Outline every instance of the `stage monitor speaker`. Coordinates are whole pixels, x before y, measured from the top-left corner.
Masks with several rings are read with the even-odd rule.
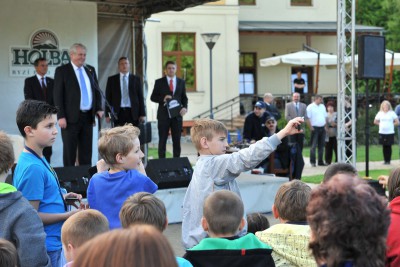
[[[182,187],[187,187],[189,184],[193,173],[193,169],[187,157],[180,158],[175,158],[159,159],[149,160],[146,167],[146,171],[147,175],[151,178],[153,182],[157,184],[159,189],[175,188]]]
[[[358,39],[358,79],[385,79],[385,39],[383,36],[369,35],[361,35]]]
[[[90,178],[89,171],[90,165],[84,165],[80,166],[60,167],[53,168],[57,174],[61,187],[65,188],[68,192],[72,192],[80,194],[86,199],[86,193]]]
[[[139,124],[140,134],[139,138],[140,142],[141,145],[146,144],[151,142],[152,138],[152,134],[151,123],[149,122],[144,122],[146,123],[141,123]]]

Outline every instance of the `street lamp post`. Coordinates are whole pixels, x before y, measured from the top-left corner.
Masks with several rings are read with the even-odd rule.
[[[209,49],[210,53],[210,118],[212,119],[214,118],[213,111],[213,99],[212,80],[212,50],[217,41],[220,36],[220,33],[204,33],[200,35],[202,36],[202,37]]]

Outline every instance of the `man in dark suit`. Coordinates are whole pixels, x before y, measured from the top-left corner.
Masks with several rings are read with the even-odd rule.
[[[118,62],[119,73],[108,78],[106,89],[106,99],[112,107],[118,119],[114,123],[115,126],[121,126],[130,123],[138,127],[140,122],[144,122],[146,118],[144,98],[140,78],[129,73],[130,65],[127,57],[121,57]],[[106,105],[106,121],[110,122],[110,111]]]
[[[300,97],[301,97],[300,93],[296,92],[292,94],[292,101],[288,103],[286,103],[285,110],[285,119],[288,121],[294,118],[299,117],[303,117],[306,121],[307,117],[306,111],[307,107],[305,103],[300,102]],[[303,132],[292,136],[289,136],[289,142],[298,144],[301,151],[303,150],[304,137],[304,131],[305,129],[304,124],[302,126]]]
[[[264,101],[266,104],[266,114],[267,112],[268,116],[272,116],[277,120],[279,120],[281,118],[281,114],[280,113],[276,107],[277,106],[273,105],[273,99],[274,99],[272,94],[270,93],[265,93],[264,96]]]
[[[35,100],[44,101],[51,105],[54,105],[53,94],[53,90],[54,80],[46,76],[48,69],[48,61],[44,58],[37,58],[34,62],[34,64],[36,75],[29,77],[25,79],[24,90],[24,94],[25,100],[30,99]],[[50,163],[52,152],[52,147],[47,147],[43,149],[43,154],[48,162]]]
[[[166,142],[168,137],[169,129],[171,129],[172,140],[173,144],[173,157],[180,157],[181,150],[180,141],[182,127],[183,117],[187,112],[188,99],[186,94],[185,81],[176,77],[176,63],[172,61],[167,61],[165,65],[165,70],[166,76],[156,80],[151,97],[151,101],[159,104],[157,113],[158,125],[159,139],[158,152],[159,158],[165,158],[166,154]],[[180,104],[180,109],[179,114],[175,117],[171,118],[170,119],[166,104],[171,100],[177,100]]]
[[[96,113],[101,118],[103,114],[101,107],[101,101],[95,69],[91,66],[85,65],[86,55],[86,47],[82,44],[77,43],[72,45],[69,51],[71,62],[57,68],[55,73],[54,90],[54,103],[59,108],[58,117],[58,123],[61,129],[63,144],[63,158],[64,166],[75,166],[77,147],[78,149],[78,160],[80,165],[91,165],[92,151],[93,128]]]

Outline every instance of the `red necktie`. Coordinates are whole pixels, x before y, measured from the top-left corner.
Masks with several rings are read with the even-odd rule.
[[[169,85],[169,87],[172,94],[174,89],[173,81],[171,78]]]

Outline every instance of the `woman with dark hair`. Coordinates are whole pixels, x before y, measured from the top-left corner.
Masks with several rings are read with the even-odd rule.
[[[116,230],[97,236],[83,245],[79,250],[77,258],[73,261],[73,266],[82,267],[107,267],[111,266],[148,267],[177,267],[177,263],[172,248],[167,239],[161,232],[154,227],[149,225],[135,225],[128,229],[120,230]]]
[[[334,108],[333,103],[328,103],[326,108],[327,110],[327,127],[325,145],[325,161],[328,165],[332,163],[333,155],[333,151],[335,154],[335,159],[336,163],[338,161],[337,148],[337,114],[334,110]]]
[[[379,267],[384,266],[386,245],[386,237],[388,228],[390,221],[390,217],[386,199],[378,195],[374,189],[363,181],[348,174],[337,174],[328,181],[315,188],[312,192],[310,201],[307,208],[307,217],[311,230],[311,236],[309,246],[319,266],[332,267],[349,267],[354,266],[361,267]]]
[[[391,222],[388,233],[387,242],[386,260],[385,265],[387,267],[393,267],[400,266],[400,208],[400,167],[392,171],[389,177],[385,176],[380,176],[379,180],[385,187],[386,183],[389,195],[388,199],[390,203],[389,202],[389,207],[391,211]]]

